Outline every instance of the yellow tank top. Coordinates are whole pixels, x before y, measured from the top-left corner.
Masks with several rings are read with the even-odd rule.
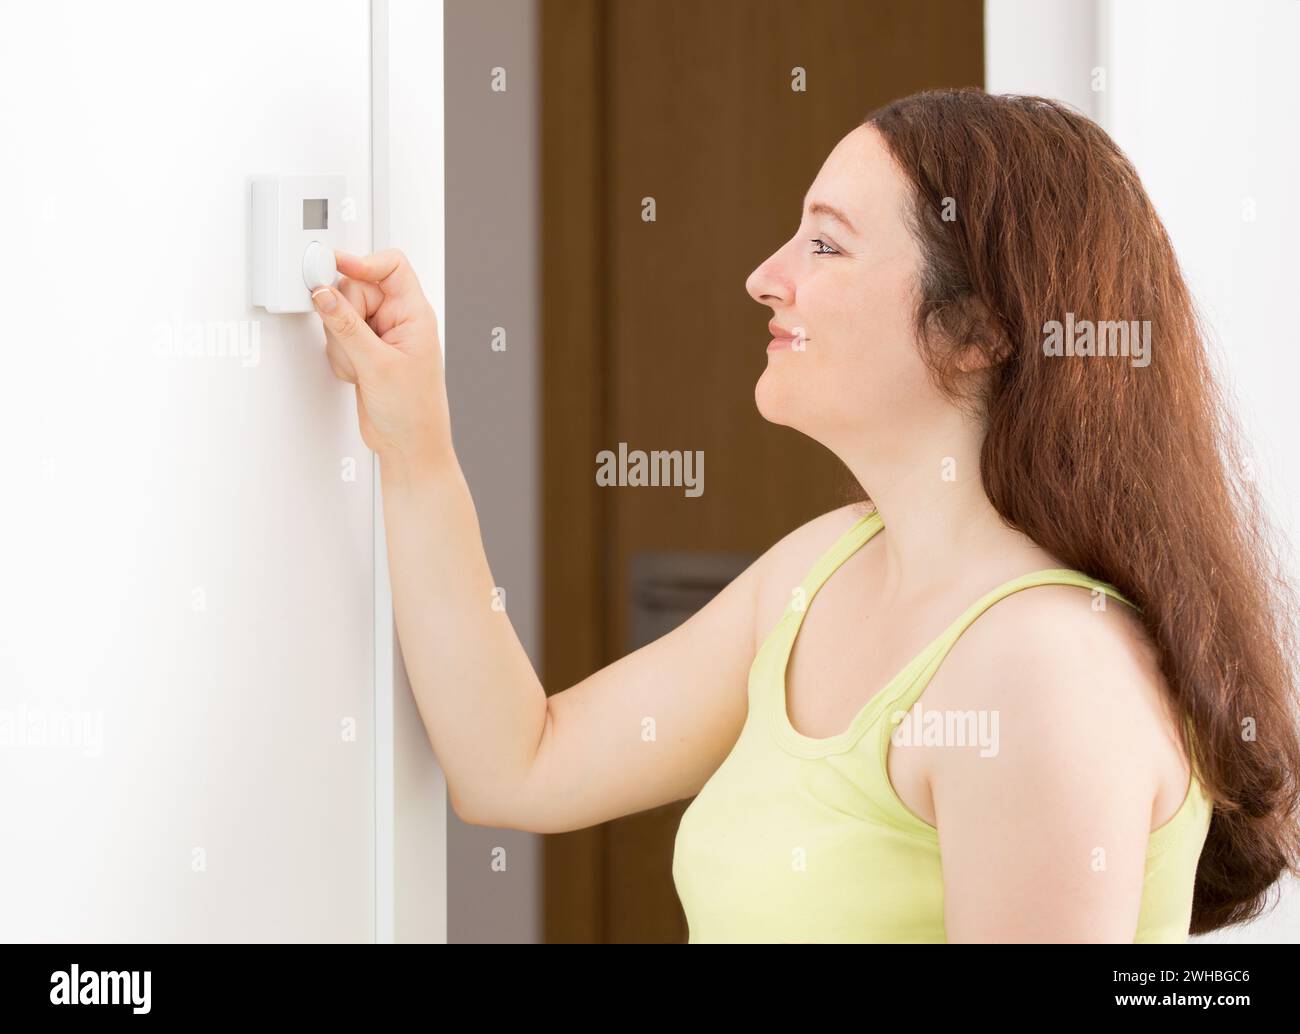
[[[910,811],[896,794],[887,776],[886,755],[895,714],[910,710],[957,638],[989,606],[1020,589],[1045,584],[1068,584],[1101,591],[1132,606],[1114,587],[1068,569],[1046,569],[1013,579],[979,599],[862,708],[842,734],[814,739],[798,733],[788,721],[784,684],[787,661],[808,604],[829,575],[884,525],[874,510],[848,530],[815,564],[782,617],[758,650],[749,675],[747,720],[733,749],[683,814],[675,841],[672,874],[689,924],[689,942],[944,942],[943,882],[937,830]],[[1174,816],[1150,834],[1135,942],[1181,942],[1187,940],[1196,868],[1213,809],[1193,769],[1187,796]]]

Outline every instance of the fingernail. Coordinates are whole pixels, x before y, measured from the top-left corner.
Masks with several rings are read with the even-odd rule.
[[[331,313],[335,308],[337,303],[332,288],[322,287],[313,292],[311,296],[314,304],[319,311],[325,313]]]

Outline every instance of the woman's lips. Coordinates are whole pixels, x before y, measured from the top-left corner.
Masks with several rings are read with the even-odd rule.
[[[774,352],[796,350],[802,351],[805,347],[806,338],[804,334],[804,328],[798,325],[788,328],[779,324],[773,318],[768,325],[768,331],[773,336],[767,348],[768,353]]]

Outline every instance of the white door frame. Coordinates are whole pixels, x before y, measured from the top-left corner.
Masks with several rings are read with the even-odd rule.
[[[376,943],[447,941],[446,779],[433,754],[406,677],[396,637],[383,519],[378,458],[373,464],[374,595],[375,931]],[[372,204],[372,251],[395,247],[405,252],[439,318],[439,328],[445,328],[444,225],[443,0],[371,0]]]

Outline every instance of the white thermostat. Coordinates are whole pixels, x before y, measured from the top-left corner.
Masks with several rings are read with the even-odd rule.
[[[342,212],[346,186],[344,176],[278,176],[256,176],[252,182],[252,303],[272,313],[314,312],[311,293],[315,288],[334,284],[338,278],[333,249],[344,249]]]

